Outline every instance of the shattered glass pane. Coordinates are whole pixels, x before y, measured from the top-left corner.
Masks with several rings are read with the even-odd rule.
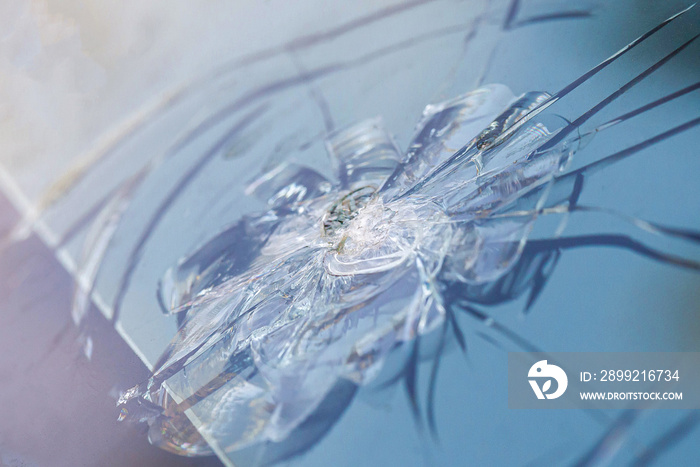
[[[506,138],[505,133],[550,95],[533,92],[517,99],[503,86],[489,86],[452,100],[427,107],[406,155],[402,157],[380,119],[366,121],[330,135],[326,144],[337,172],[332,181],[309,168],[284,164],[251,183],[247,192],[261,197],[272,209],[236,222],[168,270],[158,289],[165,312],[181,314],[181,329],[160,360],[153,379],[122,397],[123,405],[160,404],[165,412],[149,418],[152,442],[200,454],[202,444],[179,446],[185,410],[192,409],[201,423],[198,428],[230,452],[265,442],[282,442],[312,414],[342,379],[360,386],[376,378],[389,352],[400,344],[432,331],[446,319],[441,291],[446,277],[474,285],[498,279],[516,263],[536,214],[507,216],[524,195],[551,182],[573,154],[573,146],[565,139],[543,153],[536,151],[564,127],[562,119],[535,118]],[[542,206],[548,190],[541,190],[535,206]]]
[[[517,264],[535,220],[547,205],[550,186],[567,167],[580,141],[575,131],[592,111],[573,123],[546,112],[546,108],[571,90],[566,88],[555,96],[534,91],[516,98],[505,86],[493,85],[427,108],[403,157],[379,118],[365,121],[332,134],[325,143],[337,173],[333,181],[307,167],[282,164],[251,183],[246,192],[261,197],[271,210],[243,218],[179,261],[178,266],[168,270],[158,289],[165,313],[178,313],[181,325],[177,335],[159,361],[153,379],[127,392],[119,402],[150,423],[152,441],[165,447],[195,453],[204,451],[203,442],[179,444],[187,410],[193,410],[201,433],[216,440],[228,453],[266,442],[282,443],[308,419],[342,380],[361,386],[377,378],[390,350],[430,332],[446,321],[445,296],[446,284],[457,282],[474,287],[496,282]],[[144,417],[138,405],[149,407],[152,415]]]
[[[573,122],[550,112],[548,108],[642,41],[642,37],[557,93],[529,92],[518,97],[503,85],[486,85],[460,97],[426,107],[405,153],[401,152],[381,118],[369,119],[331,133],[324,142],[334,173],[330,179],[308,166],[284,161],[253,180],[244,191],[267,205],[267,211],[247,214],[199,246],[166,272],[157,290],[163,312],[176,315],[180,326],[177,334],[155,366],[154,377],[121,395],[123,416],[149,422],[151,442],[169,450],[191,454],[209,454],[208,438],[227,454],[274,445],[261,451],[271,459],[287,455],[270,452],[307,449],[322,433],[304,428],[323,410],[323,426],[332,424],[352,399],[353,389],[376,381],[393,350],[446,326],[455,303],[480,316],[471,304],[488,303],[495,289],[498,303],[531,289],[530,307],[557,258],[556,253],[521,258],[536,220],[541,214],[574,211],[580,186],[567,183],[575,172],[566,172],[577,148],[591,137],[579,129],[589,118],[644,78],[654,67],[636,77]],[[699,264],[666,257],[668,261],[697,270]],[[330,413],[322,408],[329,399],[337,406]],[[461,300],[450,296],[460,286]]]
[[[510,466],[516,462],[542,463],[543,443],[564,452],[570,464],[590,456],[613,457],[605,434],[626,431],[624,460],[634,461],[639,434],[662,437],[672,424],[653,412],[653,429],[627,418],[543,415],[534,431],[532,419],[499,406],[504,385],[495,371],[507,350],[652,348],[698,342],[672,327],[685,298],[679,289],[696,289],[691,274],[700,268],[691,248],[697,240],[696,186],[687,180],[698,163],[687,154],[698,134],[697,84],[690,65],[697,50],[693,21],[677,3],[656,3],[644,17],[634,2],[606,3],[533,0],[451,2],[438,0],[361,7],[363,15],[327,25],[255,54],[216,59],[126,119],[81,158],[60,160],[67,168],[46,178],[23,227],[38,231],[77,281],[72,318],[80,327],[87,358],[100,343],[90,330],[91,302],[155,374],[119,396],[119,419],[148,423],[151,443],[187,457],[214,454],[235,465],[264,465],[296,458],[305,465],[326,465],[334,456],[353,466],[371,460],[388,465],[453,464],[467,449],[483,462]],[[636,303],[633,296],[650,297],[663,290],[675,301],[676,315]],[[401,384],[409,397],[376,401]],[[640,34],[645,34],[589,71],[585,69]],[[456,347],[470,351],[468,368]],[[503,439],[512,441],[513,449],[500,449]]]

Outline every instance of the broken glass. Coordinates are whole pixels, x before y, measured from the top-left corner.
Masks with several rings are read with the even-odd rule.
[[[124,414],[150,423],[151,441],[169,449],[195,454],[208,453],[206,443],[182,427],[190,426],[185,411],[192,409],[202,435],[213,439],[228,453],[264,443],[283,443],[318,411],[329,397],[336,399],[341,381],[359,387],[376,379],[391,350],[444,326],[449,312],[444,298],[460,283],[465,307],[485,302],[495,286],[508,279],[511,293],[523,293],[516,280],[525,274],[535,296],[532,274],[517,269],[533,225],[539,215],[576,210],[577,183],[568,184],[572,177],[580,184],[584,171],[565,172],[574,154],[591,133],[581,134],[580,125],[684,48],[680,47],[572,122],[546,110],[642,40],[643,36],[557,93],[530,92],[516,98],[504,85],[489,85],[445,102],[427,106],[405,154],[400,151],[380,119],[371,119],[332,133],[325,142],[336,177],[328,179],[308,166],[282,163],[254,180],[245,192],[267,203],[269,210],[244,217],[214,236],[166,272],[157,292],[164,312],[178,315],[180,328],[148,382],[128,390],[120,399]],[[553,257],[533,256],[523,263],[543,274]],[[697,264],[687,260],[678,264],[697,269]],[[646,228],[664,229],[647,223]],[[562,185],[566,196],[559,199]]]
[[[166,272],[159,285],[158,296],[163,312],[176,315],[181,328],[157,364],[153,378],[121,395],[122,417],[149,422],[151,441],[167,449],[190,455],[211,453],[207,438],[229,453],[268,443],[280,445],[296,436],[297,450],[312,444],[322,433],[309,427],[310,421],[332,424],[352,398],[354,388],[376,380],[392,350],[446,325],[452,306],[460,306],[481,317],[471,305],[503,302],[530,290],[529,307],[565,246],[527,241],[538,216],[594,209],[576,204],[585,175],[698,124],[696,119],[627,150],[571,172],[566,172],[574,154],[594,134],[673,98],[668,96],[582,134],[583,123],[688,46],[682,45],[572,122],[547,110],[550,106],[676,17],[635,41],[557,93],[530,92],[516,98],[505,85],[487,85],[451,100],[426,107],[406,152],[400,150],[380,118],[374,118],[331,133],[325,143],[335,177],[328,178],[310,167],[284,161],[250,182],[245,193],[266,203],[268,210],[245,216],[202,244]],[[690,239],[685,233],[633,218],[625,219],[646,230]],[[646,256],[698,270],[692,261],[648,251]],[[327,410],[327,401],[336,401],[336,409]],[[299,444],[298,433],[307,434]]]

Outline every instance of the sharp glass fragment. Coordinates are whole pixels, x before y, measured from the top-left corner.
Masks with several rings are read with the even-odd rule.
[[[689,46],[695,37],[663,57],[572,121],[546,110],[683,13],[681,12],[638,38],[556,93],[530,92],[517,97],[503,85],[487,85],[451,100],[426,107],[406,152],[401,152],[379,117],[330,133],[325,144],[336,174],[331,180],[309,167],[284,162],[250,182],[246,193],[267,203],[267,211],[243,217],[208,240],[166,272],[158,287],[158,299],[165,313],[177,314],[181,328],[157,364],[153,378],[121,394],[121,417],[149,422],[151,441],[171,451],[192,455],[211,453],[204,438],[214,439],[228,453],[265,443],[279,445],[303,433],[294,450],[313,444],[351,401],[356,388],[376,379],[390,352],[407,342],[412,344],[405,382],[415,415],[421,416],[416,394],[415,362],[419,357],[419,338],[437,329],[440,337],[437,353],[442,352],[449,326],[464,350],[466,341],[453,315],[456,308],[476,318],[521,347],[534,347],[494,321],[476,307],[509,301],[528,291],[527,308],[534,304],[564,249],[594,245],[625,247],[657,260],[691,269],[699,269],[697,262],[660,252],[627,237],[611,235],[527,240],[538,216],[579,212],[603,212],[615,215],[647,231],[697,242],[699,235],[577,203],[587,175],[700,124],[697,118],[569,173],[569,162],[587,137],[699,88],[697,84],[656,100],[583,134],[580,126]],[[435,430],[432,402],[438,365],[436,356],[429,392],[428,423]],[[96,255],[84,272],[88,283],[97,265],[103,241],[96,235]],[[111,216],[103,216],[104,229],[109,234]]]

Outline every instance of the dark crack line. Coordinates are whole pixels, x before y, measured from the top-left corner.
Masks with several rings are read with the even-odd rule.
[[[599,112],[667,63],[670,60],[689,46],[700,37],[700,34],[697,34],[636,76],[576,119],[539,148],[537,152],[544,153],[553,148],[562,141],[570,134]]]

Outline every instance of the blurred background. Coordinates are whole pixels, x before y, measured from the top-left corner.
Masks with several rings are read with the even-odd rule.
[[[516,95],[533,90],[554,92],[663,20],[691,4],[687,1],[415,0],[337,2],[261,0],[134,1],[4,0],[0,5],[0,395],[0,466],[247,465],[249,460],[232,455],[195,459],[180,458],[149,445],[143,427],[117,422],[117,393],[144,380],[178,327],[175,318],[161,314],[156,298],[156,285],[165,270],[220,228],[264,205],[243,195],[246,182],[265,169],[290,159],[330,173],[322,139],[329,131],[378,114],[404,150],[424,107],[492,82],[508,85]],[[305,454],[287,461],[289,465],[524,465],[615,464],[697,465],[697,421],[686,412],[645,410],[631,418],[617,412],[508,410],[506,366],[508,351],[523,350],[484,323],[464,318],[469,354],[452,349],[442,360],[435,405],[439,442],[415,425],[404,390],[361,391],[330,433]],[[545,351],[700,351],[699,275],[628,251],[606,248],[583,248],[565,252],[535,306],[525,315],[523,298],[487,310],[494,320]],[[700,230],[698,132],[696,127],[588,179],[581,200],[645,219],[696,231]],[[571,120],[700,31],[700,12],[694,9],[557,105],[556,112]],[[700,98],[696,91],[597,136],[575,159],[574,169],[697,117]],[[590,122],[589,128],[699,80],[700,48],[694,43]],[[698,250],[668,238],[650,237],[613,217],[583,216],[569,220],[567,235],[619,232],[683,257],[699,259]],[[77,327],[71,314],[76,287],[89,297],[89,310]],[[115,223],[100,213],[122,194],[129,193]],[[430,371],[426,366],[419,379],[425,389]]]

